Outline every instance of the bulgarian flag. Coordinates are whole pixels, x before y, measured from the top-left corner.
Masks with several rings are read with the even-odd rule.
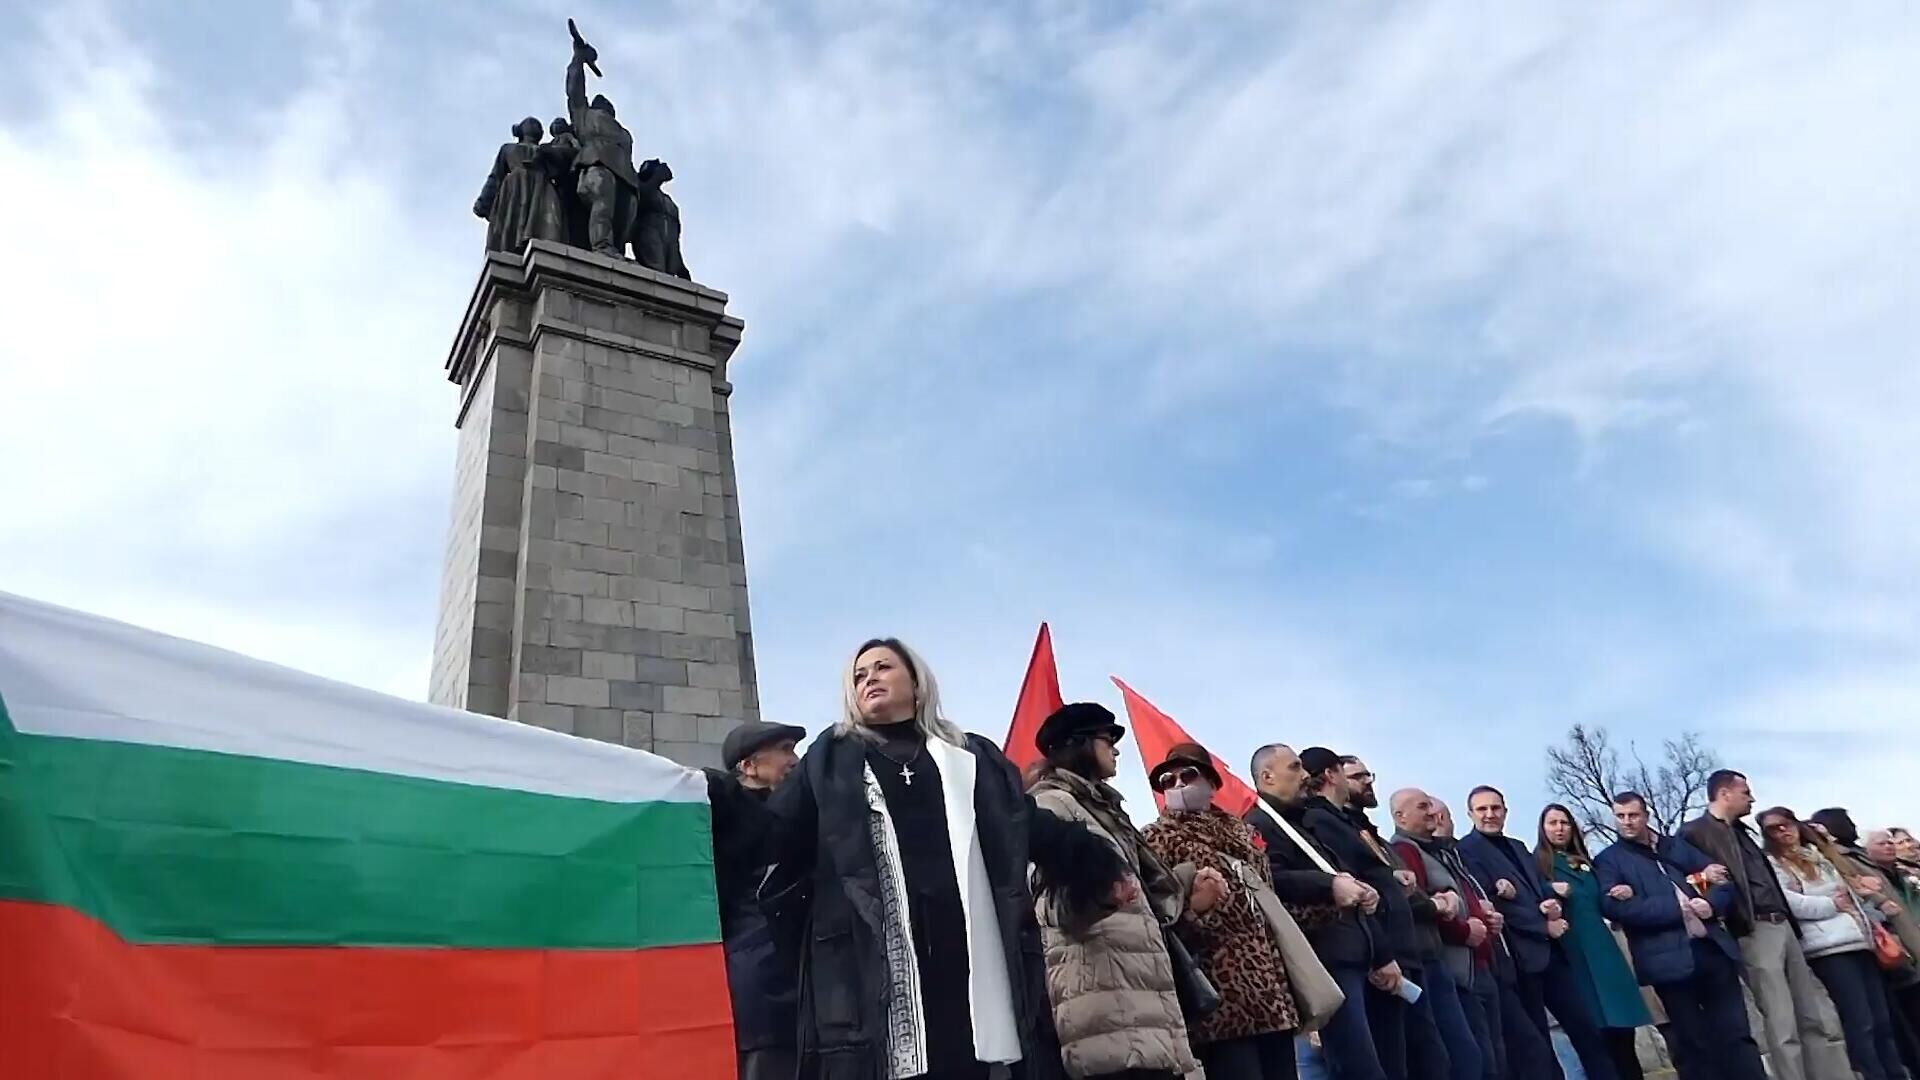
[[[190,643],[0,593],[0,1075],[28,1080],[398,1080],[732,1076],[735,1066],[711,859],[711,822],[701,775],[644,752],[371,693]]]

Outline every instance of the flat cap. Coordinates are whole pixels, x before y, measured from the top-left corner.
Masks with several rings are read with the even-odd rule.
[[[750,721],[737,726],[728,733],[722,745],[724,768],[731,770],[744,760],[762,749],[786,741],[799,742],[807,736],[803,727],[760,721]]]

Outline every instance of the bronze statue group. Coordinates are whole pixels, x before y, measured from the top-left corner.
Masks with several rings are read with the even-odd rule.
[[[629,257],[650,269],[690,280],[681,252],[679,208],[662,188],[674,175],[666,163],[654,158],[634,167],[632,136],[618,120],[614,106],[604,95],[586,96],[585,69],[597,71],[597,51],[576,35],[566,78],[567,117],[554,119],[550,132],[533,116],[513,125],[514,141],[502,145],[472,210],[488,222],[486,250],[519,254],[531,239],[553,241],[619,258]]]
[[[734,730],[709,781],[716,876],[742,1080],[1170,1080],[1202,1074],[1211,1080],[1561,1080],[1577,1068],[1589,1080],[1641,1080],[1635,1032],[1657,1028],[1685,1080],[1910,1080],[1920,1003],[1920,842],[1903,830],[1859,830],[1840,809],[1799,818],[1781,806],[1758,812],[1745,776],[1723,769],[1708,780],[1709,810],[1670,837],[1652,828],[1643,796],[1621,791],[1612,802],[1619,840],[1593,855],[1565,807],[1547,808],[1532,848],[1506,833],[1506,799],[1491,785],[1467,793],[1461,836],[1445,803],[1415,786],[1397,789],[1382,808],[1371,769],[1356,756],[1271,742],[1253,755],[1251,791],[1201,746],[1182,742],[1147,766],[1162,812],[1138,829],[1111,783],[1124,727],[1100,704],[1070,703],[1045,720],[1033,741],[1043,758],[1023,777],[994,742],[956,727],[944,714],[929,662],[894,638],[859,646],[843,671],[842,715],[799,755],[803,728],[753,721]],[[1553,1045],[1558,1033],[1572,1045],[1565,1065]]]

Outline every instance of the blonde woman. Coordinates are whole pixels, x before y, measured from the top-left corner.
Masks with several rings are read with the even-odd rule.
[[[1002,1065],[1020,1080],[1058,1077],[1061,1071],[1028,875],[1029,859],[1065,904],[1092,911],[1129,902],[1136,889],[1113,849],[1080,827],[1035,810],[1016,771],[992,742],[960,731],[941,711],[937,683],[927,662],[895,638],[869,640],[854,652],[843,677],[844,714],[764,803],[739,797],[722,776],[710,774],[717,858],[775,862],[762,897],[804,897],[775,905],[769,913],[801,969],[799,1055],[802,1080],[983,1080]]]
[[[1762,812],[1758,818],[1768,855],[1777,870],[1790,907],[1802,930],[1802,944],[1810,967],[1827,988],[1840,1017],[1850,1059],[1856,1071],[1867,1080],[1905,1080],[1909,1076],[1901,1059],[1885,983],[1872,952],[1872,935],[1868,918],[1842,868],[1849,864],[1825,834],[1801,822],[1784,806]]]

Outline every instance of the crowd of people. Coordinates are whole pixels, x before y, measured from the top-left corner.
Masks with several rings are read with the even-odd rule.
[[[1783,806],[1758,812],[1746,776],[1724,769],[1708,778],[1706,812],[1669,836],[1652,827],[1644,795],[1621,791],[1611,800],[1618,840],[1594,855],[1568,807],[1546,807],[1532,847],[1509,833],[1506,797],[1488,784],[1466,793],[1466,835],[1457,835],[1450,805],[1415,786],[1393,790],[1381,821],[1377,779],[1361,758],[1323,747],[1261,746],[1248,764],[1258,799],[1238,816],[1218,805],[1227,783],[1207,749],[1183,742],[1148,768],[1162,813],[1138,829],[1111,781],[1126,729],[1100,704],[1068,703],[1039,727],[1037,764],[1022,776],[995,744],[946,720],[928,663],[897,639],[863,643],[844,672],[844,716],[800,755],[801,727],[743,724],[725,745],[726,770],[710,773],[716,875],[743,1080],[1041,1080],[1159,1080],[1203,1074],[1211,1080],[1565,1080],[1552,1029],[1562,1031],[1588,1080],[1641,1080],[1640,1031],[1657,1029],[1682,1080],[1908,1080],[1920,1074],[1920,842],[1906,829],[1860,830],[1842,808],[1799,817]]]

